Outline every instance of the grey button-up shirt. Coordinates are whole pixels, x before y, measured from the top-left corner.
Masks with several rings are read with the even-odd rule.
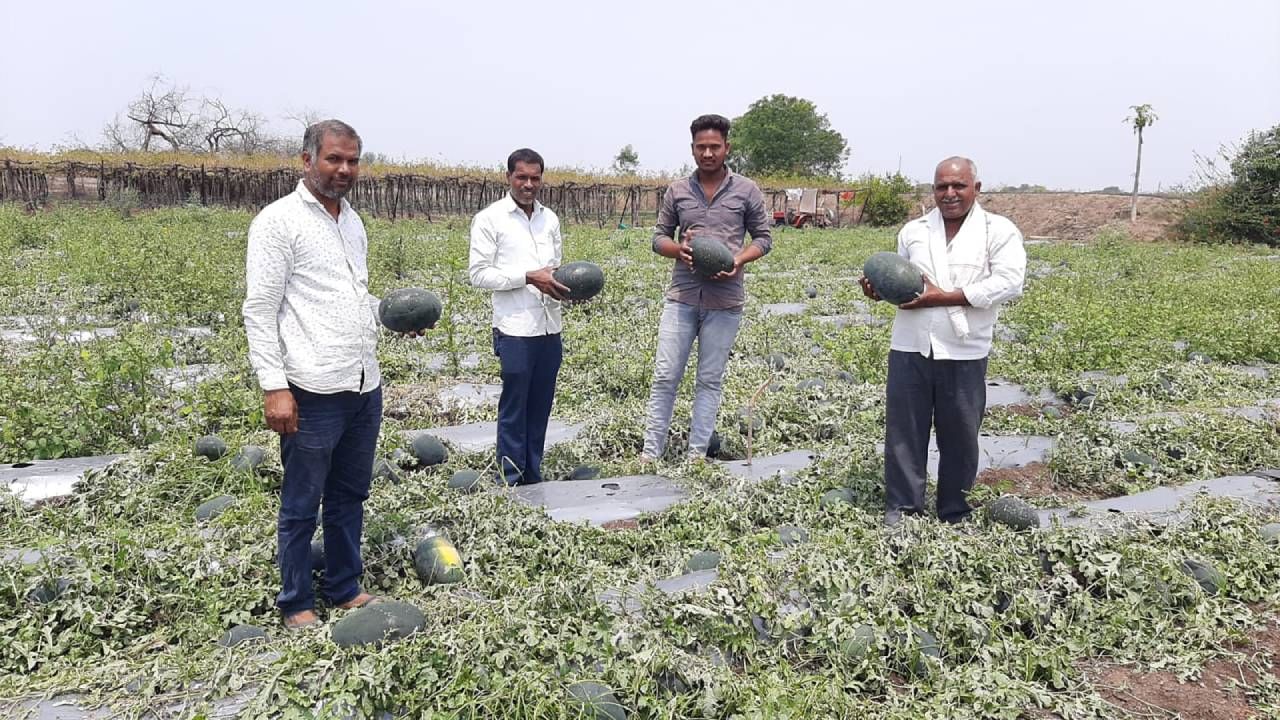
[[[754,181],[730,171],[710,201],[706,199],[695,173],[691,177],[671,183],[664,196],[659,212],[653,243],[656,252],[660,238],[676,239],[678,230],[696,228],[698,236],[715,238],[725,243],[736,256],[743,248],[746,233],[767,254],[772,248],[771,228],[772,218],[765,208],[763,194]],[[742,271],[730,279],[712,280],[702,277],[677,260],[674,264],[671,283],[666,294],[667,299],[707,309],[741,309],[745,302]]]

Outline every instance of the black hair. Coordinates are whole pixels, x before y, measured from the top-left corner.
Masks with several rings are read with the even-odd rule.
[[[527,148],[521,148],[511,153],[508,158],[507,163],[508,173],[514,172],[517,163],[522,162],[529,164],[538,164],[540,171],[545,172],[545,165],[542,156],[534,150]]]
[[[319,154],[324,136],[328,134],[354,139],[357,143],[358,153],[362,151],[362,140],[356,131],[348,124],[336,119],[330,119],[313,123],[305,129],[303,140],[303,150],[315,160]]]
[[[723,116],[716,114],[706,114],[694,119],[690,127],[691,136],[695,137],[701,132],[707,130],[715,130],[719,132],[724,140],[728,140],[730,129],[730,121]]]

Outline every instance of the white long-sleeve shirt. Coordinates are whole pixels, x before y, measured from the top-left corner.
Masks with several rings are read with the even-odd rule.
[[[525,273],[547,267],[559,267],[562,259],[561,225],[554,212],[535,201],[533,215],[528,217],[509,194],[478,213],[473,220],[470,233],[469,280],[476,287],[493,291],[493,326],[506,335],[528,337],[559,333],[562,329],[561,303],[525,282]]]
[[[914,264],[943,290],[962,289],[970,307],[936,307],[896,311],[890,349],[950,360],[970,360],[988,357],[999,305],[1022,295],[1026,258],[1022,234],[1008,218],[987,212],[975,203],[962,226],[950,243],[946,242],[943,220],[938,209],[905,225],[898,235],[898,253]],[[968,330],[964,335],[958,334],[957,327]],[[960,313],[961,319],[953,318],[950,313]]]
[[[287,388],[290,382],[306,390],[326,394],[348,391],[370,392],[381,384],[376,355],[377,330],[376,298],[368,293],[367,238],[361,219],[345,199],[340,201],[340,214],[336,221],[300,181],[295,191],[264,208],[249,227],[246,263],[247,293],[242,309],[248,342],[250,362],[264,391]]]

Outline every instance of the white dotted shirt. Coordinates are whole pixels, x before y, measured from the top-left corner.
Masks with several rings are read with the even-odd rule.
[[[370,392],[381,384],[376,355],[377,328],[376,307],[378,300],[368,293],[367,238],[361,219],[345,199],[340,201],[339,217],[336,221],[300,181],[295,191],[262,209],[249,228],[246,267],[247,293],[242,307],[251,363],[263,390],[283,389],[291,383],[311,392],[329,394],[347,391]]]

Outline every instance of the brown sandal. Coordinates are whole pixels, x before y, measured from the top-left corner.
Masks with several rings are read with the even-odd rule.
[[[286,630],[299,631],[319,626],[322,622],[313,610],[304,610],[294,613],[285,615],[282,619],[282,623]],[[310,619],[297,619],[305,614],[310,614]]]
[[[379,596],[371,594],[365,592],[361,592],[354,598],[345,603],[339,604],[335,607],[346,610],[358,609],[364,607],[380,603],[383,599]]]

